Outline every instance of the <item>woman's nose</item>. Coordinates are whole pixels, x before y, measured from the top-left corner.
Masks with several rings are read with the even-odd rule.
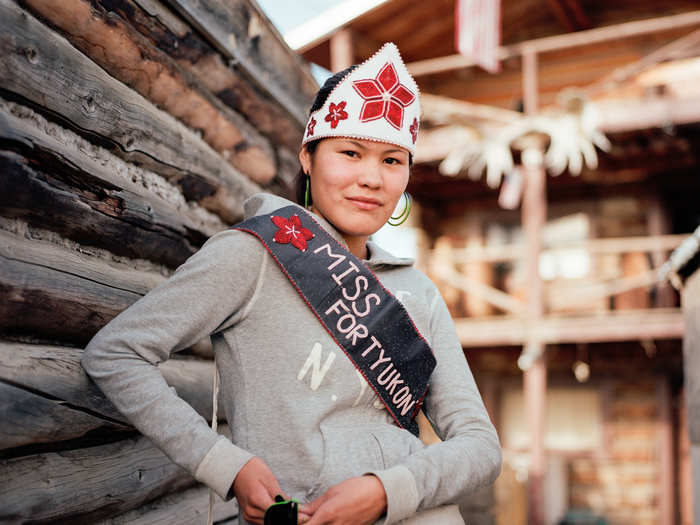
[[[375,189],[381,187],[383,180],[381,170],[381,163],[375,162],[370,162],[362,163],[362,166],[359,166],[360,170],[358,177],[358,183],[363,186],[369,187]]]

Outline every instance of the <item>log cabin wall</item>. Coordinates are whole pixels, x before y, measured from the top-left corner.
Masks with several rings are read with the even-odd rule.
[[[290,196],[306,114],[317,86],[308,69],[287,46],[255,4],[244,0],[186,2],[177,0],[0,0],[0,357],[0,523],[201,523],[206,519],[208,492],[130,427],[81,370],[82,347],[107,322],[172,273],[212,235],[241,219],[244,199],[261,190]],[[211,419],[212,354],[207,340],[161,366],[168,382],[207,419]],[[236,504],[217,500],[214,519],[224,522],[236,518]]]

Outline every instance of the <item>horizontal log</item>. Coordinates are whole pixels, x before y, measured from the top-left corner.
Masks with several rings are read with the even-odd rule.
[[[649,34],[669,31],[685,27],[692,27],[700,24],[700,11],[691,11],[663,17],[632,21],[596,28],[526,41],[507,46],[501,46],[497,52],[499,60],[504,60],[521,55],[525,52],[543,53],[593,45],[626,38],[643,36]],[[417,76],[440,73],[475,66],[474,60],[464,55],[455,54],[446,56],[418,61],[406,64],[412,75]]]
[[[174,268],[178,266],[198,250],[208,237],[204,233],[193,228],[177,214],[176,210],[165,208],[119,187],[113,186],[78,170],[62,169],[61,165],[42,165],[19,154],[0,150],[0,213],[6,217],[21,219],[32,225],[54,231],[76,242],[109,250],[117,255],[149,260]]]
[[[0,427],[0,451],[16,447],[75,439],[83,436],[88,432],[98,429],[130,431],[130,426],[109,421],[70,407],[60,400],[51,399],[5,383],[0,380],[0,419],[3,423]]]
[[[0,285],[6,297],[0,304],[0,331],[6,334],[25,335],[49,339],[70,341],[76,344],[84,344],[106,323],[166,278],[160,273],[140,268],[141,264],[106,259],[81,247],[61,239],[44,240],[46,233],[33,229],[32,234],[38,238],[27,238],[28,232],[23,232],[20,225],[17,233],[0,230]],[[0,226],[13,226],[3,219]]]
[[[230,0],[224,3],[211,0],[167,0],[168,4],[178,11],[188,22],[202,33],[211,45],[215,47],[243,73],[282,105],[303,126],[307,123],[306,109],[317,89],[317,84],[308,67],[286,44],[266,17],[253,2],[246,0]]]
[[[166,111],[191,128],[200,131],[204,140],[237,168],[258,183],[267,184],[276,176],[275,154],[268,140],[243,118],[224,104],[204,87],[197,78],[183,70],[166,54],[158,49],[120,17],[84,0],[65,0],[59,3],[49,0],[27,0],[23,3],[35,14],[57,28],[72,44],[102,67],[113,77],[125,83],[160,108]]]
[[[13,260],[0,255],[0,289],[4,298],[0,305],[0,334],[14,336],[31,336],[54,340],[68,341],[77,344],[84,344],[106,323],[140,298],[140,294],[91,281],[75,275],[36,264]]]
[[[88,377],[79,363],[84,350],[79,349],[55,346],[14,343],[0,341],[0,381],[51,399],[59,400],[71,407],[116,423],[126,423],[125,419],[112,403],[107,400],[99,389]],[[207,420],[211,420],[212,402],[213,361],[171,359],[159,366],[167,383],[175,389],[180,397],[190,404],[195,410]],[[224,418],[222,403],[220,403],[219,420]]]
[[[524,345],[531,336],[544,344],[609,342],[614,341],[634,341],[646,339],[679,339],[683,337],[684,329],[683,315],[680,309],[672,308],[658,309],[630,310],[600,314],[546,317],[530,327],[524,319],[504,316],[485,319],[454,319],[459,339],[463,347],[477,347],[511,345]]]
[[[225,104],[242,115],[274,144],[296,152],[302,140],[305,122],[300,122],[286,111],[277,100],[251,82],[234,67],[230,67],[230,62],[196,31],[159,0],[98,0],[94,3],[117,13],[126,20],[156,47],[171,57],[180,67],[193,75]],[[313,95],[310,91],[307,95],[309,105]]]
[[[155,215],[166,217],[173,222],[172,228],[178,231],[179,235],[186,236],[188,231],[199,232],[201,237],[208,237],[228,226],[216,215],[208,212],[193,202],[187,203],[179,188],[156,174],[122,160],[105,149],[92,144],[72,131],[48,121],[30,108],[0,98],[0,141],[6,148],[25,153],[25,157],[37,159],[38,164],[50,162],[52,172],[56,171],[56,164],[63,166],[60,172],[72,172],[75,179],[87,179],[102,182],[105,187],[113,186],[127,191],[145,200],[144,206],[155,210]]]
[[[92,142],[111,147],[113,152],[128,161],[136,162],[180,185],[187,200],[200,202],[205,208],[218,214],[227,221],[234,222],[242,217],[242,202],[244,198],[260,190],[259,186],[240,173],[190,129],[114,78],[61,37],[9,0],[0,0],[0,80],[3,90],[30,102]]]
[[[173,463],[145,437],[139,437],[101,446],[15,458],[0,462],[0,522],[43,524],[59,522],[63,524],[84,524],[128,511],[164,494],[194,485],[195,481],[188,473]]]
[[[140,508],[99,522],[94,525],[190,525],[194,523],[205,523],[208,514],[209,500],[209,490],[204,487],[195,487],[180,492],[167,495]],[[238,507],[236,498],[225,502],[215,495],[213,509],[213,521],[218,523],[224,520],[235,519],[238,515]]]

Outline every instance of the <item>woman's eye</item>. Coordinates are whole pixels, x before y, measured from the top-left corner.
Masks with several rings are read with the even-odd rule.
[[[342,153],[351,157],[353,157],[357,156],[357,152],[356,152],[352,150],[345,150],[347,151],[343,151]]]
[[[399,159],[391,157],[387,158],[386,157],[385,162],[386,162],[393,165],[394,164],[400,164],[401,162]]]

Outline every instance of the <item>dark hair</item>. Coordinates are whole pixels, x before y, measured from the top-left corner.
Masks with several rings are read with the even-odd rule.
[[[309,111],[310,114],[321,109],[327,100],[330,93],[345,77],[358,67],[358,65],[353,65],[333,75],[327,79],[317,93]],[[304,205],[305,197],[307,175],[303,171],[301,167],[296,178],[295,186],[296,200],[298,204]],[[323,138],[319,138],[308,142],[303,146],[312,156]],[[409,166],[412,165],[413,156],[409,153]],[[314,203],[311,195],[309,192],[309,204]]]
[[[310,114],[322,108],[326,101],[331,91],[351,72],[359,66],[353,65],[326,79],[323,85],[319,90],[316,95],[309,111]],[[304,205],[306,186],[306,179],[307,175],[303,172],[303,168],[300,168],[297,176],[295,185],[296,189],[296,200],[298,204]],[[323,139],[317,139],[307,143],[304,146],[309,153],[313,155],[319,143]],[[313,202],[310,194],[309,199],[309,205]]]

